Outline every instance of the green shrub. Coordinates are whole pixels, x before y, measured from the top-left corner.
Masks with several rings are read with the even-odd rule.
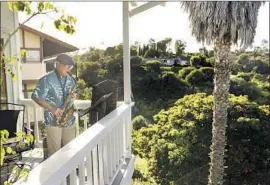
[[[110,60],[106,61],[106,67],[108,71],[109,76],[113,78],[117,74],[122,70],[123,62],[122,57],[120,56],[115,57],[117,58],[108,59]]]
[[[188,74],[192,71],[196,69],[197,68],[193,67],[189,66],[191,67],[184,67],[183,69],[179,70],[178,76],[183,79],[185,79]]]
[[[166,185],[173,184],[190,184],[203,185],[207,184],[210,158],[209,156],[212,134],[212,124],[213,114],[212,110],[213,104],[213,97],[199,92],[198,94],[188,95],[183,98],[176,101],[174,105],[167,110],[161,110],[154,118],[156,124],[152,124],[134,133],[133,146],[139,155],[146,158],[149,163],[149,173],[155,180],[158,184]],[[270,145],[269,140],[270,128],[268,123],[270,114],[268,105],[260,106],[253,102],[249,102],[248,98],[244,96],[236,96],[230,95],[228,113],[226,165],[225,173],[227,174],[224,185],[238,185],[243,183],[248,185],[261,184],[266,184],[270,179],[267,171],[270,167],[269,159],[270,151]]]
[[[93,72],[91,71],[98,71],[100,68],[99,64],[96,62],[85,62],[83,63],[82,64],[84,72],[86,70]]]
[[[269,92],[270,92],[270,85],[269,81],[270,79],[269,80],[270,75],[264,75],[258,74],[254,74],[253,78],[250,81],[255,84],[259,87]]]
[[[192,56],[190,60],[190,65],[194,67],[196,67],[200,65],[201,61],[201,60],[200,56],[195,56],[197,55],[193,56]]]
[[[269,57],[268,59],[267,57],[265,61],[264,59],[259,57],[260,58],[252,58],[249,54],[245,53],[244,53],[240,55],[237,61],[238,66],[240,67],[239,70],[246,73],[253,72],[259,73],[262,74],[268,74],[270,73],[269,62]]]
[[[98,83],[99,82],[98,73],[99,75],[100,65],[96,62],[84,62],[82,65],[82,69],[83,69],[81,74],[81,78],[85,81],[88,87],[90,87]]]
[[[211,67],[203,67],[199,69],[204,75],[204,78],[205,82],[211,82],[212,84],[214,77],[214,69]]]
[[[162,86],[165,88],[173,89],[182,88],[184,87],[184,89],[187,85],[185,81],[180,79],[179,78],[175,73],[170,71],[171,72],[163,72],[162,75]]]
[[[204,55],[200,54],[201,55],[196,55],[191,57],[190,61],[190,65],[194,67],[213,67],[214,62],[213,59],[206,59],[206,57]]]
[[[239,77],[235,77],[231,79],[230,93],[237,95],[247,95],[250,99],[250,100],[254,101],[262,95],[261,89],[254,84],[250,82],[248,82],[243,78]]]
[[[212,68],[215,64],[215,58],[213,57],[209,58],[208,59],[207,57],[206,62],[210,64]]]
[[[86,100],[90,100],[92,96],[92,89],[88,87],[87,86],[87,85],[83,79],[79,79],[77,82],[78,87],[80,92],[79,94],[79,98],[77,99]]]
[[[138,56],[133,56],[130,58],[131,66],[132,67],[136,67],[142,65],[143,59],[142,57]]]
[[[174,66],[173,65],[172,70],[175,74],[178,74],[180,70],[184,68],[183,66]]]
[[[147,70],[150,72],[155,73],[160,73],[161,71],[161,67],[160,69],[161,65],[160,61],[156,60],[152,61],[150,61],[146,63]]]
[[[157,114],[159,112],[163,105],[161,104],[160,100],[158,100],[154,99],[157,100],[151,103],[148,103],[148,101],[144,100],[145,101],[141,100],[136,101],[135,109],[136,108],[137,110],[137,114],[135,115],[144,115],[142,116],[148,120],[152,120],[153,115]]]
[[[249,73],[239,72],[237,75],[237,77],[242,78],[246,81],[250,81],[255,74],[253,73]]]
[[[202,71],[198,69],[194,69],[196,70],[191,71],[186,77],[185,79],[188,84],[194,86],[202,86],[202,85],[204,82],[204,75]]]
[[[241,54],[239,57],[238,56],[237,62],[241,64],[246,61],[247,61],[250,55],[246,53]]]
[[[132,121],[133,129],[138,130],[143,127],[147,126],[147,122],[145,118],[143,116],[139,115],[140,116],[136,116],[135,119],[134,117]]]
[[[145,53],[144,58],[154,58],[156,55],[157,54],[155,50],[154,49],[150,49]]]
[[[160,70],[164,72],[167,71],[172,71],[172,67],[163,67],[163,66],[159,69],[162,69]]]

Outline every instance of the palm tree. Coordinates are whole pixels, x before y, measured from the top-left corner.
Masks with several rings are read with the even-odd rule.
[[[181,40],[176,40],[175,43],[174,50],[175,48],[176,56],[178,56],[182,55],[186,47],[186,42],[185,42]]]
[[[208,44],[214,44],[215,61],[214,72],[215,70],[214,83],[214,91],[213,95],[214,99],[212,133],[212,141],[210,157],[211,158],[209,180],[209,185],[222,185],[224,181],[224,171],[226,138],[227,116],[228,99],[230,83],[230,62],[228,58],[230,50],[231,44],[239,44],[244,48],[249,46],[253,43],[257,22],[257,18],[259,9],[263,2],[245,2],[237,1],[239,2],[226,1],[200,2],[190,1],[188,2],[182,2],[182,6],[189,15],[189,19],[191,23],[192,33],[198,41]]]

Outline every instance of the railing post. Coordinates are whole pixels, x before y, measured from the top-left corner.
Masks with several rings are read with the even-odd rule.
[[[75,118],[75,127],[76,137],[77,135],[78,137],[80,128],[79,123],[79,117],[78,113],[76,113],[74,114]]]
[[[42,142],[40,140],[40,135],[38,121],[37,107],[34,106],[33,108],[34,114],[34,129],[35,145],[36,147],[40,147],[42,146]]]
[[[30,119],[30,115],[29,108],[28,106],[24,107],[26,108],[25,111],[26,111],[24,116],[27,116],[27,128],[30,129],[31,129]],[[27,133],[30,134],[30,131],[28,130],[27,129]],[[23,122],[23,124],[24,124],[24,123]]]
[[[126,118],[127,136],[126,134],[127,138],[126,140],[127,142],[127,147],[126,145],[127,149],[126,147],[127,152],[126,150],[127,154],[126,152],[127,155],[126,156],[127,158],[131,158],[132,152],[132,147],[131,149],[132,145],[131,147],[132,143],[132,130],[131,115],[131,108],[130,108],[126,111],[128,111]]]
[[[129,9],[129,2],[124,0],[123,5],[123,56],[124,76],[124,102],[128,104],[132,103],[131,102],[131,80],[130,61],[130,52],[129,39],[130,41],[129,34],[129,18],[130,14]],[[130,108],[126,111],[128,111],[127,115],[124,121],[125,123],[125,151],[126,157],[131,158],[131,141],[132,133],[131,135],[132,130],[131,119],[131,108]]]
[[[124,137],[124,157],[127,158],[131,158],[132,150],[131,146],[132,142],[132,132],[131,115],[131,108],[132,107],[128,108],[127,112],[125,113],[125,117],[123,119],[124,127],[123,131]]]
[[[124,1],[123,4],[123,60],[124,82],[124,102],[126,103],[130,103],[131,101],[131,84],[130,65],[130,55],[129,36],[129,3],[128,1]]]

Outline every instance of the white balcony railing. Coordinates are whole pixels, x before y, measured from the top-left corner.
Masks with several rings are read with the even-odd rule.
[[[32,127],[34,131],[35,143],[36,147],[42,147],[41,130],[39,127],[42,123],[44,120],[44,113],[43,108],[42,108],[31,99],[21,99],[20,98],[19,103],[25,105],[25,109],[24,122],[25,122],[27,127],[30,128],[32,125]],[[75,100],[74,102],[76,107],[80,110],[87,108],[91,105],[91,101],[89,100]],[[86,116],[82,117],[83,125],[83,130],[85,130],[88,128],[87,126],[89,122],[88,118],[89,117]],[[118,108],[123,102],[118,102],[117,104]],[[79,129],[78,128],[77,133],[79,133]],[[78,123],[79,122],[75,123],[78,124]],[[21,128],[20,125],[19,128]]]
[[[28,181],[23,184],[27,185],[65,185],[67,176],[70,176],[70,185],[86,185],[109,185],[115,183],[115,182],[121,173],[120,181],[116,184],[125,184],[131,180],[134,166],[134,158],[131,154],[131,133],[132,129],[131,120],[131,109],[134,103],[129,104],[121,103],[115,110],[89,128],[83,132],[61,149],[32,170],[29,175]],[[33,102],[24,100],[20,102],[26,104],[26,107],[33,106]],[[90,102],[83,102],[78,101],[79,106],[88,106]],[[37,114],[34,107],[34,115]],[[35,125],[35,130],[38,129]]]
[[[20,98],[19,103],[25,105],[25,111],[24,120],[28,128],[32,127],[34,131],[35,143],[36,147],[42,147],[41,130],[39,127],[42,123],[44,120],[44,112],[43,108],[42,108],[31,99],[21,99]],[[90,106],[91,105],[91,101],[87,100],[75,100],[75,104],[78,109],[84,109]],[[87,124],[88,120],[86,119],[84,119],[84,130],[87,129]]]

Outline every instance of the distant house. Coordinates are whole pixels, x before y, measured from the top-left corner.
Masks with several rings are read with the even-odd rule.
[[[20,25],[20,48],[27,50],[27,56],[24,57],[22,61],[22,89],[24,94],[24,98],[29,98],[31,93],[33,90],[38,79],[52,69],[53,63],[52,65],[53,60],[49,60],[52,63],[47,64],[48,58],[51,58],[56,55],[62,53],[72,52],[78,50],[78,48],[67,43],[57,39],[49,35],[24,25]]]
[[[180,56],[180,60],[182,61],[182,65],[190,65],[190,57],[188,56]]]
[[[190,61],[189,57],[183,56],[176,56],[178,57],[174,57],[167,59],[162,59],[160,60],[163,65],[170,66],[178,65],[183,66],[189,65],[189,59]]]

